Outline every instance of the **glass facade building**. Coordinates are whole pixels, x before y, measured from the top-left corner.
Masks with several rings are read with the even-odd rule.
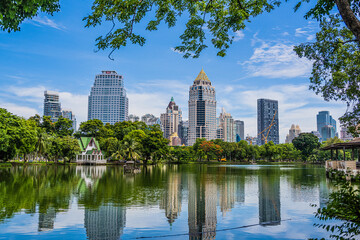
[[[258,145],[264,145],[266,141],[264,140],[267,135],[267,142],[271,141],[275,144],[279,144],[279,121],[278,104],[278,100],[262,99],[257,99],[257,122],[258,136],[257,141]],[[273,122],[273,124],[270,128],[270,126]]]
[[[320,133],[321,137],[320,141],[322,142],[325,141],[330,138],[334,138],[336,135],[337,130],[336,125],[336,120],[332,118],[332,117],[329,112],[330,111],[320,111],[317,115],[317,131]]]
[[[241,140],[245,140],[244,133],[244,121],[236,120],[233,122],[235,123],[236,141],[237,142],[239,142]]]
[[[211,85],[211,83],[205,72],[202,70],[189,88],[189,124],[188,145],[191,146],[194,144],[197,138],[204,138],[208,140],[215,139],[217,127],[216,122],[216,106],[215,87]]]
[[[123,76],[117,74],[116,71],[102,71],[102,74],[96,75],[94,84],[91,90],[88,100],[88,120],[95,119],[101,120],[104,124],[107,123],[113,124],[117,122],[128,121],[128,99],[126,95],[126,91],[124,87],[124,83]]]

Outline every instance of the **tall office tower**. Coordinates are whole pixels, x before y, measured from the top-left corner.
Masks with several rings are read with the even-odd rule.
[[[88,100],[88,120],[95,119],[101,120],[104,124],[107,123],[113,124],[117,122],[127,121],[128,117],[128,99],[126,95],[126,91],[124,87],[124,83],[123,76],[117,74],[116,71],[102,71],[102,74],[96,75],[94,85],[91,90]]]
[[[45,91],[44,94],[44,116],[50,116],[52,121],[54,122],[58,120],[58,119],[61,115],[61,104],[59,100],[59,94],[58,92],[50,91]]]
[[[352,134],[348,132],[348,128],[344,126],[341,126],[340,135],[340,139],[344,141],[348,141],[353,140],[353,138]]]
[[[334,138],[336,135],[337,130],[336,125],[336,120],[332,118],[332,117],[329,112],[330,111],[320,111],[317,115],[317,131],[320,133],[321,137],[320,141],[322,142],[325,141],[330,138]]]
[[[272,170],[266,169],[262,169],[264,170],[260,170],[258,180],[259,196],[259,225],[281,225],[281,213],[280,190],[280,173]]]
[[[135,122],[140,120],[140,118],[138,116],[131,114],[128,116],[128,121]]]
[[[218,129],[220,130],[218,131],[217,132],[217,138],[221,139],[226,142],[235,142],[236,138],[235,133],[234,119],[232,117],[230,113],[226,113],[224,108],[222,108],[222,112],[220,113]]]
[[[71,110],[67,109],[62,109],[62,115],[63,117],[68,119],[72,121],[72,128],[74,131],[75,133],[76,129],[76,118],[74,114],[73,114]]]
[[[278,100],[262,99],[257,99],[257,121],[258,137],[257,141],[259,145],[264,145],[267,138],[267,142],[271,141],[275,144],[279,144],[279,121],[278,104]]]
[[[84,224],[85,230],[86,228],[87,239],[92,240],[106,239],[111,240],[116,240],[120,239],[124,229],[126,221],[126,208],[121,206],[117,206],[111,203],[107,205],[102,205],[97,209],[85,208],[85,213]]]
[[[285,143],[292,143],[292,140],[300,135],[301,131],[300,127],[298,126],[300,125],[296,125],[296,127],[293,123],[289,131],[289,135],[288,133],[286,137]]]
[[[155,115],[150,114],[146,114],[141,117],[141,121],[145,123],[146,125],[151,126],[156,124],[160,125],[160,128],[162,124],[159,118],[154,116]]]
[[[236,120],[234,121],[235,125],[235,134],[236,142],[239,142],[241,140],[245,140],[244,133],[244,121]]]
[[[178,127],[180,122],[182,121],[182,112],[178,105],[176,105],[173,96],[166,109],[166,113],[161,114],[160,119],[162,125],[162,129],[164,137],[165,138],[170,140],[170,136],[174,133],[178,133],[179,131]]]
[[[192,86],[190,86],[189,91],[189,124],[188,145],[192,146],[195,142],[197,138],[204,138],[208,140],[215,139],[216,137],[216,132],[217,128],[216,123],[216,106],[215,87],[211,85],[211,82],[204,71],[203,72],[203,68],[194,81]]]
[[[188,134],[189,122],[187,121],[181,121],[179,124],[179,131],[178,136],[179,136],[181,140],[181,144],[187,146],[188,144]]]

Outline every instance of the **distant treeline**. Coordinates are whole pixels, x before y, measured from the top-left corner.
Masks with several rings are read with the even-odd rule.
[[[198,138],[193,146],[178,146],[174,147],[168,146],[169,141],[165,139],[159,125],[148,126],[143,122],[133,122],[127,121],[104,125],[101,121],[96,119],[82,122],[78,131],[73,133],[71,120],[61,117],[55,123],[47,116],[42,117],[38,115],[25,119],[12,114],[5,109],[0,108],[0,160],[7,161],[16,159],[20,160],[51,161],[57,162],[61,160],[67,162],[75,159],[76,155],[80,150],[77,139],[81,136],[95,137],[99,142],[105,158],[110,161],[133,160],[140,161],[145,164],[149,163],[170,162],[219,161],[224,158],[228,161],[256,161],[260,160],[273,161],[302,161],[321,162],[330,158],[329,153],[320,150],[320,147],[342,141],[337,138],[331,139],[321,145],[318,138],[314,135],[309,133],[303,133],[289,144],[275,144],[271,142],[261,146],[250,145],[244,140],[237,143],[225,142],[219,139],[208,141]],[[346,153],[346,157],[350,159],[350,153]]]

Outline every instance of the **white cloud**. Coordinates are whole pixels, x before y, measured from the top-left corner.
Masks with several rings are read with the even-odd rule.
[[[50,19],[46,16],[36,16],[29,22],[33,25],[38,26],[46,26],[59,30],[65,30],[65,27],[57,23]]]
[[[26,118],[28,118],[35,115],[35,114],[39,114],[39,112],[37,109],[29,107],[16,104],[12,103],[4,102],[1,100],[0,101],[0,107],[5,109],[13,114]]]
[[[330,103],[326,102],[320,97],[316,95],[312,91],[308,90],[308,86],[305,84],[303,85],[278,85],[262,88],[252,89],[248,89],[225,96],[219,96],[219,103],[223,103],[222,97],[226,100],[225,103],[229,102],[234,103],[242,103],[232,108],[226,109],[232,114],[235,119],[239,119],[245,121],[245,133],[254,136],[257,134],[257,99],[262,98],[267,98],[279,101],[280,141],[284,142],[286,134],[287,134],[291,124],[299,124],[302,131],[309,132],[316,129],[316,114],[322,110],[329,110],[332,116],[337,119],[346,111],[346,105],[341,103]]]
[[[243,65],[248,71],[250,75],[255,77],[280,78],[285,78],[304,77],[308,76],[311,71],[312,63],[308,60],[304,58],[299,58],[293,50],[293,46],[282,43],[267,43],[263,41],[260,47],[255,48],[253,54],[248,61],[243,62],[239,62],[239,64]]]
[[[308,31],[306,30],[303,29],[305,28],[298,28],[296,29],[295,30],[295,36],[298,37],[305,35],[309,34],[308,33]]]
[[[284,36],[288,36],[291,35],[287,32],[283,32],[282,35]]]
[[[241,31],[236,31],[235,34],[233,41],[238,41],[244,38],[245,36],[245,34]]]

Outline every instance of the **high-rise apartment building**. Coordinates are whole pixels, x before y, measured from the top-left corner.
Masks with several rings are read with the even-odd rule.
[[[340,139],[344,141],[348,141],[353,140],[353,138],[352,134],[348,132],[348,128],[345,126],[341,126],[340,135]]]
[[[181,121],[179,124],[179,131],[178,136],[179,136],[181,140],[181,144],[187,146],[188,144],[188,134],[189,122],[187,121]]]
[[[160,125],[160,128],[162,124],[159,118],[154,116],[153,114],[146,114],[141,117],[141,121],[145,123],[146,125],[151,126],[156,124]]]
[[[262,99],[257,99],[257,121],[258,137],[257,141],[258,145],[264,145],[267,139],[267,143],[271,141],[275,144],[279,144],[279,121],[278,104],[278,100]]]
[[[123,76],[118,75],[116,71],[102,71],[102,74],[96,75],[94,84],[91,90],[88,100],[88,120],[95,119],[101,120],[104,124],[107,123],[113,124],[117,122],[127,121],[128,117],[128,99],[126,95],[126,91],[124,87],[124,83]]]
[[[173,96],[166,109],[166,113],[161,114],[160,119],[162,125],[163,137],[170,140],[170,136],[174,133],[178,133],[179,131],[178,126],[179,128],[179,124],[182,120],[182,112],[178,105],[176,105]]]
[[[232,117],[230,113],[226,113],[224,108],[222,108],[222,112],[220,113],[218,129],[217,134],[217,138],[220,139],[221,139],[226,142],[235,142],[236,138],[235,135],[236,135],[235,131],[234,120]]]
[[[62,109],[62,115],[63,117],[68,119],[72,121],[72,128],[74,131],[74,132],[76,131],[76,127],[77,121],[76,123],[76,118],[72,111],[68,109]]]
[[[131,114],[128,116],[128,121],[135,122],[140,120],[140,118],[138,116]]]
[[[317,115],[317,131],[320,133],[321,137],[320,141],[322,142],[325,141],[330,138],[334,138],[336,135],[337,130],[336,125],[336,120],[332,118],[332,117],[329,112],[330,111],[320,111]]]
[[[235,137],[237,143],[238,142],[241,140],[245,140],[244,133],[244,121],[236,120],[234,121],[235,127],[235,135],[236,133]]]
[[[285,143],[292,143],[293,139],[299,136],[301,132],[301,130],[299,126],[300,125],[296,125],[296,127],[293,123],[289,131],[289,135],[288,133],[286,137]]]
[[[59,100],[59,94],[58,92],[50,91],[45,91],[44,94],[44,116],[50,116],[52,121],[54,122],[58,120],[58,119],[61,115],[61,104]]]
[[[216,132],[217,128],[216,123],[216,106],[215,87],[211,83],[205,72],[202,70],[198,75],[189,89],[189,124],[188,145],[193,145],[197,138],[204,138],[208,140],[215,139],[216,137]]]

